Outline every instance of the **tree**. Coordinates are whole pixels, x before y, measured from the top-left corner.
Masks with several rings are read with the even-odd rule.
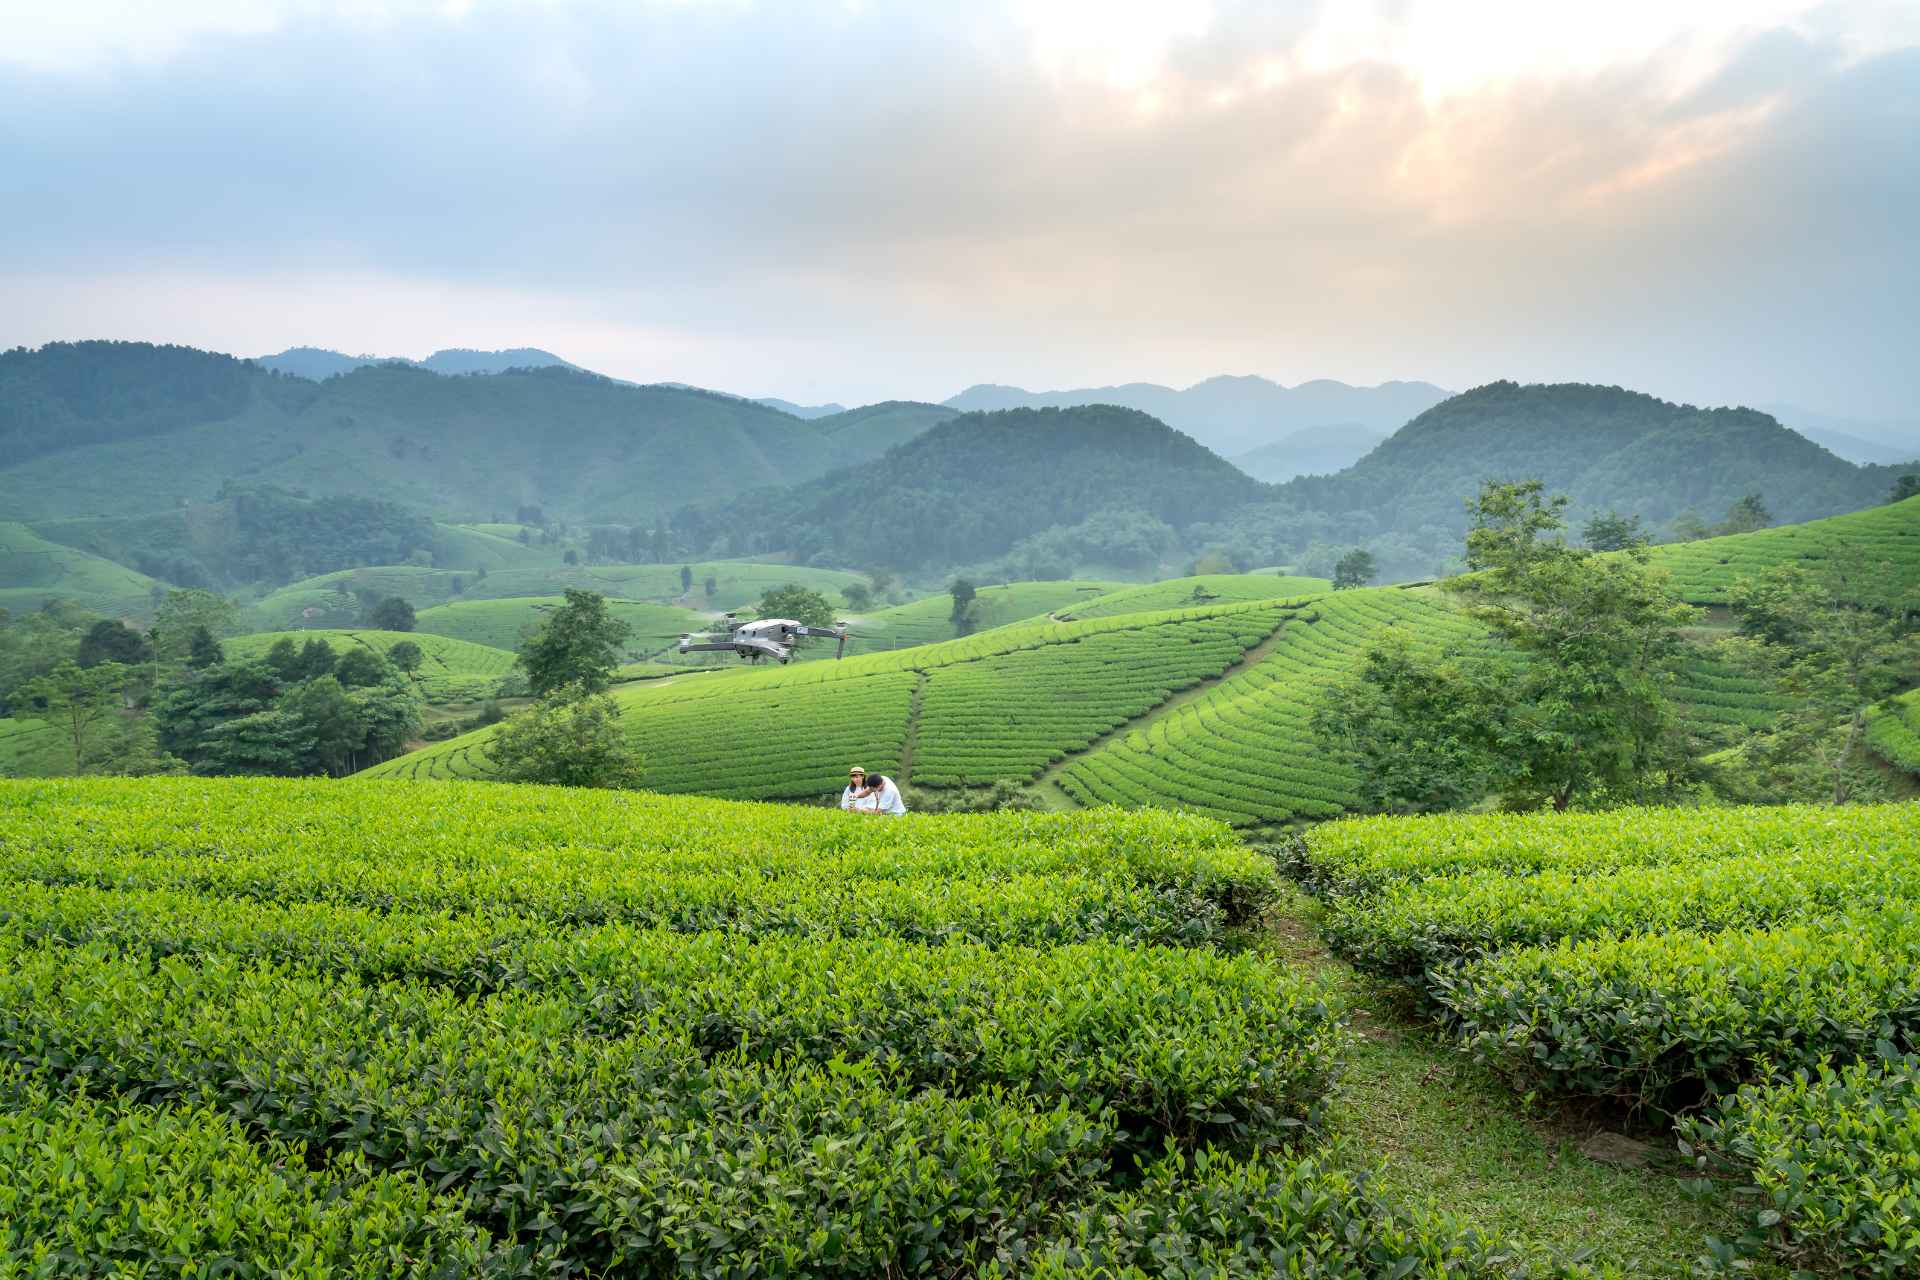
[[[1444,657],[1430,660],[1415,657],[1402,638],[1391,637],[1368,650],[1353,678],[1324,691],[1313,710],[1311,725],[1320,743],[1358,773],[1361,804],[1373,812],[1410,813],[1461,808],[1483,797],[1494,785],[1496,772],[1486,725],[1499,713],[1501,701],[1488,666]]]
[[[1650,541],[1638,515],[1627,516],[1612,510],[1588,520],[1582,530],[1582,539],[1588,548],[1598,551],[1619,551],[1645,545]]]
[[[1844,549],[1829,562],[1828,581],[1822,581],[1795,564],[1777,564],[1758,577],[1737,581],[1729,595],[1740,633],[1728,646],[1738,660],[1769,675],[1789,702],[1771,731],[1745,743],[1744,755],[1773,799],[1804,792],[1815,779],[1822,797],[1837,805],[1848,801],[1865,766],[1863,739],[1873,709],[1920,677],[1920,637],[1906,619],[1844,605],[1845,579],[1890,570]]]
[[[870,608],[873,602],[871,589],[866,583],[854,582],[841,588],[841,594],[850,611],[863,612]]]
[[[568,686],[578,686],[590,694],[605,691],[620,657],[620,646],[632,632],[629,624],[608,614],[605,598],[597,593],[571,588],[565,591],[565,603],[547,616],[524,641],[516,662],[526,673],[534,695],[544,697]]]
[[[758,604],[758,615],[764,618],[788,618],[809,626],[830,627],[835,620],[831,606],[823,594],[793,583],[788,583],[765,591]]]
[[[326,640],[315,637],[305,642],[300,651],[297,668],[292,678],[296,680],[308,680],[329,674],[333,671],[336,661],[336,655]]]
[[[953,600],[949,618],[961,635],[970,633],[975,623],[974,608],[978,590],[972,580],[962,577],[953,579],[947,590]]]
[[[365,738],[360,718],[341,681],[331,674],[305,682],[288,691],[275,710],[291,719],[300,747],[296,759],[289,762],[294,773],[322,773],[338,776],[350,771],[349,765]]]
[[[1920,497],[1920,474],[1908,474],[1898,477],[1887,500],[1889,504],[1901,502],[1916,497]]]
[[[386,653],[386,659],[395,668],[410,678],[414,676],[424,661],[424,652],[418,644],[412,641],[401,641],[390,647]]]
[[[151,643],[139,632],[114,619],[105,619],[94,624],[81,639],[76,656],[77,664],[84,669],[113,661],[130,666],[151,661],[153,655]]]
[[[153,646],[163,660],[177,663],[186,661],[197,629],[204,629],[214,640],[229,633],[237,611],[232,603],[213,592],[201,589],[178,589],[168,591],[156,613],[152,629]]]
[[[74,658],[84,633],[99,620],[98,615],[61,601],[50,601],[45,607],[16,616],[0,631],[0,714],[12,714],[11,710],[21,699],[25,686]]]
[[[574,566],[578,564],[579,560],[579,555],[576,549],[572,548],[568,548],[563,555],[563,563],[569,566]]]
[[[1773,523],[1773,519],[1760,494],[1752,493],[1742,497],[1730,506],[1726,519],[1714,531],[1720,535],[1751,532],[1770,527]]]
[[[713,575],[706,575],[703,584],[704,594],[711,601],[717,594],[717,578]]]
[[[876,597],[886,597],[894,581],[893,575],[887,570],[883,568],[872,568],[867,571],[866,575],[871,583],[873,592]]]
[[[340,685],[347,687],[364,687],[383,683],[393,678],[394,671],[387,661],[370,648],[354,647],[341,654],[334,664],[331,675]]]
[[[507,718],[487,741],[486,750],[499,780],[571,786],[637,789],[644,775],[644,759],[620,731],[617,709],[610,698],[579,685],[564,685],[554,690],[536,706]]]
[[[290,637],[283,636],[270,647],[263,660],[282,681],[290,683],[300,678],[302,666],[300,649]]]
[[[1333,584],[1335,590],[1363,587],[1377,575],[1376,560],[1371,553],[1363,549],[1356,548],[1344,555],[1336,562]]]
[[[285,684],[266,662],[237,661],[208,669],[188,680],[157,701],[151,712],[162,750],[184,759],[198,772],[225,772],[217,758],[218,732],[227,724],[269,711]],[[261,772],[258,768],[242,768],[246,772]]]
[[[680,580],[683,594],[691,591],[693,579],[693,573],[690,566],[684,564],[680,570]]]
[[[399,632],[412,632],[417,624],[416,611],[411,603],[399,596],[388,596],[378,601],[368,613],[367,624],[375,629]]]
[[[196,625],[189,636],[185,665],[191,670],[201,670],[218,665],[224,661],[224,651],[209,628]]]
[[[1468,505],[1471,524],[1465,543],[1469,574],[1443,583],[1518,661],[1496,674],[1481,669],[1481,687],[1499,690],[1503,703],[1488,727],[1500,781],[1509,801],[1528,807],[1542,801],[1562,811],[1576,800],[1599,792],[1626,798],[1677,782],[1685,757],[1666,692],[1681,643],[1679,628],[1691,620],[1693,611],[1673,597],[1663,579],[1648,568],[1644,549],[1607,557],[1567,545],[1559,535],[1566,498],[1544,499],[1540,481],[1489,484]]]
[[[59,726],[70,738],[73,756],[73,773],[82,773],[88,758],[88,744],[96,730],[117,710],[128,670],[123,664],[108,661],[86,668],[69,660],[25,687],[24,698],[39,716]]]

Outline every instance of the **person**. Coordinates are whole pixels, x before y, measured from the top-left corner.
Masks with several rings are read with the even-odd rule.
[[[860,765],[850,767],[848,785],[843,792],[840,805],[843,810],[899,816],[907,812],[897,786],[883,775],[876,774],[869,776]]]

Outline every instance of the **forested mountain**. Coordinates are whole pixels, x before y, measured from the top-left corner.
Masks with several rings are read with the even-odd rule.
[[[907,569],[970,563],[1002,555],[1024,538],[1106,513],[1137,515],[1180,530],[1213,513],[1261,498],[1268,490],[1183,434],[1141,412],[1112,406],[961,414],[875,459],[787,489],[755,494],[719,511],[677,513],[675,528],[738,556],[785,550],[806,561],[851,565],[884,564]]]
[[[371,355],[350,356],[331,350],[309,347],[294,347],[274,355],[255,357],[253,362],[271,370],[317,381],[372,365],[397,363],[447,375],[492,374],[514,369],[557,367],[576,369],[581,368],[547,351],[534,348],[517,348],[494,351],[480,351],[469,349],[443,349],[420,361],[408,358]]]
[[[759,397],[753,402],[805,419],[813,419],[847,412],[847,407],[836,402],[819,405],[803,405],[777,397]]]
[[[1503,380],[1451,398],[1417,417],[1350,469],[1335,476],[1301,478],[1279,487],[1279,499],[1298,508],[1332,513],[1367,511],[1389,530],[1463,526],[1460,496],[1474,492],[1485,478],[1536,478],[1573,499],[1576,517],[1585,511],[1613,509],[1636,514],[1656,528],[1688,513],[1715,519],[1743,495],[1759,493],[1777,521],[1795,522],[1852,510],[1883,500],[1891,483],[1890,471],[1854,466],[1753,409],[1700,409],[1613,387],[1580,384],[1520,385]]]
[[[1296,476],[1332,474],[1352,465],[1386,438],[1386,434],[1374,431],[1357,423],[1340,423],[1295,431],[1272,443],[1230,458],[1233,463],[1254,478],[1271,483],[1283,482]]]
[[[559,366],[478,377],[444,377],[405,365],[370,365],[318,383],[278,374],[226,355],[136,343],[82,342],[0,352],[0,511],[29,522],[164,512],[211,500],[229,483],[320,496],[350,496],[395,502],[421,515],[481,520],[533,505],[557,520],[643,522],[682,502],[723,500],[752,488],[801,480],[877,454],[951,411],[929,406],[884,405],[809,422],[733,396],[664,387],[634,387]]]
[[[949,407],[971,411],[1105,404],[1114,404],[1145,411],[1227,457],[1261,447],[1304,428],[1352,423],[1385,435],[1447,396],[1448,392],[1423,382],[1387,382],[1374,387],[1356,387],[1333,380],[1315,380],[1289,388],[1256,376],[1218,376],[1184,389],[1146,383],[1034,393],[1017,387],[984,384],[973,386],[944,402]]]

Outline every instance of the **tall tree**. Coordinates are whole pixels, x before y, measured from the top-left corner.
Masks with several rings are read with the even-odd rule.
[[[201,589],[175,589],[167,592],[156,613],[152,629],[154,648],[163,660],[178,663],[187,660],[196,630],[203,629],[215,640],[230,633],[238,610],[232,603],[213,592]]]
[[[1773,517],[1760,494],[1750,493],[1740,498],[1730,506],[1727,517],[1715,532],[1722,535],[1751,532],[1770,527],[1773,523]]]
[[[758,605],[759,616],[767,618],[790,618],[805,625],[825,627],[831,626],[835,620],[831,605],[823,594],[793,583],[788,583],[764,592]]]
[[[81,639],[75,659],[80,667],[92,667],[107,662],[115,662],[130,666],[150,661],[153,655],[151,644],[144,635],[115,619],[104,619],[94,624]]]
[[[224,650],[207,626],[195,626],[190,633],[185,661],[187,667],[194,670],[202,670],[219,664],[224,661]]]
[[[606,690],[620,658],[620,647],[632,632],[629,624],[609,614],[604,595],[569,587],[563,605],[551,612],[525,640],[517,659],[535,695],[543,697],[569,685],[576,685],[593,694]]]
[[[1545,498],[1540,481],[1517,483],[1489,482],[1468,505],[1471,524],[1466,540],[1468,574],[1442,584],[1518,659],[1501,684],[1507,705],[1494,727],[1494,754],[1509,801],[1550,803],[1557,811],[1597,791],[1629,796],[1671,777],[1683,758],[1667,693],[1684,626],[1693,616],[1649,567],[1642,548],[1607,557],[1567,545],[1560,535],[1565,497]]]
[[[1920,497],[1920,474],[1908,474],[1898,477],[1887,500],[1889,504],[1901,502],[1916,497]]]
[[[73,757],[73,773],[82,773],[88,759],[88,745],[96,731],[118,710],[128,668],[117,662],[104,662],[89,668],[67,661],[25,687],[26,699],[42,717],[59,726],[69,736]]]
[[[684,564],[680,570],[680,581],[683,594],[690,592],[694,576],[690,566]]]
[[[1627,515],[1612,510],[1589,519],[1582,530],[1582,539],[1588,548],[1598,551],[1618,551],[1644,545],[1650,540],[1638,515]]]
[[[378,601],[369,612],[367,620],[369,626],[381,630],[401,632],[410,632],[414,630],[417,622],[414,606],[402,597],[388,596]]]
[[[974,608],[977,595],[976,585],[969,579],[960,576],[950,583],[948,590],[952,600],[950,619],[961,635],[969,634],[975,623]]]
[[[418,644],[412,641],[401,641],[390,647],[386,654],[386,659],[394,668],[410,678],[414,677],[424,660],[424,652]]]
[[[1361,587],[1372,581],[1377,573],[1377,565],[1374,556],[1364,549],[1356,548],[1343,555],[1336,563],[1333,584],[1335,590],[1349,589]]]

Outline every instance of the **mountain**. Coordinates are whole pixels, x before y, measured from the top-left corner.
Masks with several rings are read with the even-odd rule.
[[[1299,475],[1328,474],[1343,470],[1352,465],[1387,437],[1355,422],[1300,429],[1274,442],[1230,459],[1239,468],[1257,479],[1271,483],[1283,482]]]
[[[560,366],[477,377],[443,377],[409,365],[367,365],[317,383],[221,354],[136,343],[80,342],[0,352],[0,512],[26,522],[151,514],[209,502],[227,486],[386,500],[432,517],[483,520],[531,505],[562,521],[646,522],[682,502],[718,502],[755,488],[800,481],[883,452],[921,423],[952,412],[927,406],[884,406],[809,422],[738,398],[666,387],[634,387]]]
[[[1766,405],[1765,410],[1785,425],[1849,461],[1865,464],[1905,463],[1920,460],[1920,420],[1892,421],[1869,421],[1823,414],[1790,404]]]
[[[1581,384],[1523,385],[1502,381],[1455,396],[1421,414],[1351,468],[1334,476],[1298,478],[1278,488],[1279,499],[1298,508],[1333,513],[1364,511],[1386,529],[1461,528],[1465,522],[1460,502],[1489,478],[1536,478],[1572,499],[1574,516],[1608,508],[1636,514],[1656,528],[1688,513],[1715,519],[1744,494],[1759,493],[1778,522],[1795,522],[1862,508],[1883,500],[1892,483],[1889,470],[1851,464],[1755,409],[1701,409],[1614,387]]]
[[[973,386],[944,402],[949,407],[970,411],[1111,404],[1142,410],[1218,452],[1229,457],[1264,446],[1303,428],[1352,423],[1384,435],[1445,398],[1448,392],[1424,382],[1387,382],[1374,387],[1356,387],[1333,380],[1314,380],[1289,388],[1257,376],[1217,376],[1181,390],[1148,382],[1060,391],[1032,392],[1017,387],[983,384]]]
[[[386,357],[370,355],[349,356],[331,350],[309,347],[295,347],[274,355],[257,357],[252,362],[271,370],[317,381],[372,365],[401,364],[447,375],[493,374],[515,369],[558,367],[578,370],[578,366],[537,348],[516,348],[490,352],[467,349],[443,349],[420,361],[402,357]]]
[[[803,419],[813,419],[846,412],[846,407],[837,403],[810,406],[799,404],[776,397],[757,398],[754,402]]]
[[[1003,554],[1024,538],[1109,512],[1178,529],[1271,492],[1198,443],[1143,412],[1104,405],[1061,409],[1020,409],[955,416],[872,460],[779,491],[756,494],[714,514],[682,513],[690,523],[730,542],[715,553],[755,555],[782,549],[802,562],[920,568],[974,563]]]

